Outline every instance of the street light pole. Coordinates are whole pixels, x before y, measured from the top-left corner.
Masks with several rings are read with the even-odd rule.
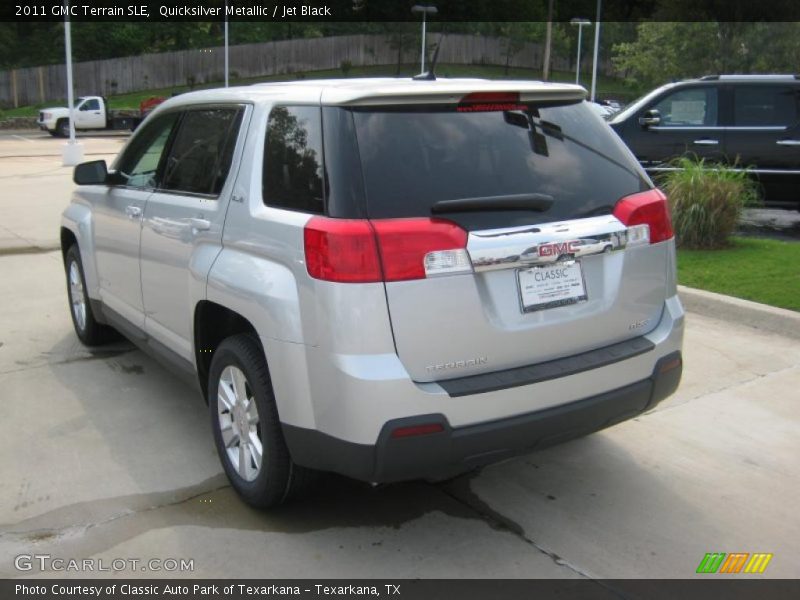
[[[425,73],[426,36],[426,18],[427,14],[437,14],[438,10],[436,6],[428,5],[414,5],[411,9],[413,13],[422,13],[422,31],[421,54],[421,73]]]
[[[229,87],[229,32],[228,28],[229,26],[227,12],[227,6],[228,2],[226,0],[225,5],[224,35],[224,74],[225,88]]]
[[[590,100],[594,103],[596,95],[596,86],[598,62],[599,45],[601,22],[601,0],[597,0],[597,8],[594,44],[593,61],[593,67]]]
[[[74,101],[73,80],[71,38],[71,25],[69,17],[69,0],[64,0],[65,9],[65,44],[67,87],[67,97],[69,112],[69,140],[64,146],[62,153],[62,164],[65,166],[73,166],[79,164],[83,159],[83,150],[82,145],[76,142],[75,133],[75,112]]]
[[[583,26],[587,25],[591,25],[591,21],[586,19],[578,18],[574,18],[569,22],[573,25],[577,25],[579,29],[577,48],[576,69],[576,76],[575,83],[579,85],[580,71],[581,46],[582,40],[582,30]]]
[[[425,69],[425,61],[426,39],[426,13],[423,12],[422,23],[422,31],[421,54],[421,73],[424,73]]]

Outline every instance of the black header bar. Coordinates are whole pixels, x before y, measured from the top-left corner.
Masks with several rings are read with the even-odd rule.
[[[412,5],[422,3],[417,0],[230,0],[124,0],[70,0],[68,4],[62,0],[4,0],[0,5],[0,21],[62,21],[67,10],[72,21],[104,22],[211,21],[242,21],[413,22],[420,21],[420,15],[411,11]],[[800,2],[794,0],[663,0],[602,0],[601,21],[633,22],[646,21],[725,21],[729,22],[786,21],[800,21]],[[423,3],[436,5],[438,14],[427,17],[432,21],[455,22],[519,22],[547,20],[547,0],[431,0]],[[576,17],[596,20],[597,0],[558,0],[554,5],[554,21],[567,22]]]

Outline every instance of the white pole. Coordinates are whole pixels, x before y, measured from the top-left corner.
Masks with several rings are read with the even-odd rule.
[[[582,31],[583,23],[579,23],[579,32],[577,49],[576,72],[576,79],[575,83],[579,85],[580,63],[581,51]]]
[[[70,133],[69,139],[71,144],[75,143],[74,103],[73,76],[71,51],[71,25],[68,13],[65,17],[65,48],[67,76],[67,96],[69,113]],[[68,0],[64,3],[68,6]]]
[[[425,73],[425,60],[426,38],[426,12],[423,12],[422,31],[421,61],[421,73]]]
[[[69,113],[69,142],[64,145],[62,156],[62,164],[65,166],[72,166],[80,163],[83,159],[83,152],[82,145],[76,142],[75,133],[75,114],[73,84],[71,37],[71,26],[69,16],[69,0],[65,0],[64,5],[67,9],[65,12],[65,45],[67,80],[67,98]]]
[[[227,9],[227,0],[226,0],[225,5],[225,12],[226,10],[224,25],[224,71],[225,87],[227,88],[229,85],[229,39]]]
[[[601,0],[597,0],[597,12],[595,24],[594,52],[593,55],[593,67],[591,89],[591,101],[594,102],[596,94],[596,85],[598,64],[599,44],[601,24]]]

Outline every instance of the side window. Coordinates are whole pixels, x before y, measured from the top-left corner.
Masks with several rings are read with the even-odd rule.
[[[243,110],[239,106],[231,107],[190,110],[185,113],[166,159],[160,189],[185,193],[217,196],[221,191],[229,171]]]
[[[659,111],[661,118],[660,126],[666,127],[707,126],[717,126],[717,89],[712,87],[705,87],[680,90],[664,98],[653,107]]]
[[[762,85],[758,86],[738,86],[734,88],[734,126],[791,126],[797,121],[798,113],[798,101],[800,94],[797,90],[787,86],[773,86]]]
[[[94,98],[86,101],[80,107],[79,111],[95,111],[100,110],[100,105],[98,99]]]
[[[155,187],[156,175],[163,152],[178,117],[178,113],[169,113],[160,116],[153,120],[143,125],[142,129],[132,140],[116,163],[115,168],[126,181],[125,186],[137,188],[150,188]]]
[[[271,111],[268,123],[265,145],[263,171],[263,198],[265,203],[270,206],[320,214],[324,213],[323,182],[323,162],[321,116],[320,107],[300,106],[278,106]]]

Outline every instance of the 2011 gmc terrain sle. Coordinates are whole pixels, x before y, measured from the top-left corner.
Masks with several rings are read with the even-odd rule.
[[[676,389],[680,378],[684,313],[676,292],[674,240],[666,201],[619,138],[585,103],[583,87],[525,81],[352,79],[272,84],[189,93],[164,102],[137,131],[109,170],[101,160],[77,166],[74,177],[78,186],[63,216],[61,235],[72,317],[78,337],[89,346],[107,341],[112,327],[185,372],[204,391],[222,464],[235,489],[251,505],[270,506],[287,499],[311,470],[328,470],[374,483],[447,476],[608,426],[650,409]]]

